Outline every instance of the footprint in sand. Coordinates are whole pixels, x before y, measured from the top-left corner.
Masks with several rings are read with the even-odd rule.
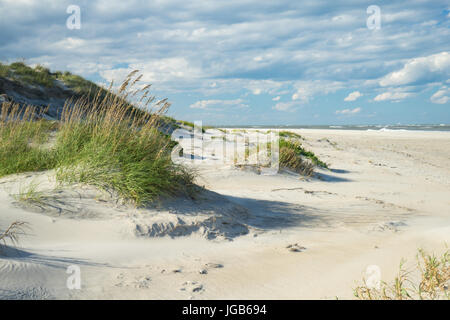
[[[134,283],[135,288],[144,289],[145,289],[149,288],[151,280],[152,279],[148,276],[143,276],[145,277],[139,278]]]
[[[205,267],[209,269],[216,268],[223,268],[223,265],[219,263],[207,263],[206,262]]]
[[[293,252],[301,252],[307,249],[306,248],[306,247],[301,246],[297,243],[293,244],[291,244],[285,247],[290,251]]]
[[[184,291],[194,293],[199,293],[204,291],[204,289],[203,285],[195,281],[185,281],[180,289],[180,291]]]
[[[115,284],[116,287],[128,287],[132,286],[139,289],[146,289],[150,287],[151,280],[151,276],[137,276],[134,281],[130,281],[125,279],[125,275],[124,273],[120,273],[116,276],[116,280],[120,281]]]
[[[379,223],[372,228],[371,231],[376,231],[383,232],[388,231],[395,232],[399,232],[401,227],[405,227],[406,225],[404,222],[400,221],[387,221],[389,222],[385,222]]]

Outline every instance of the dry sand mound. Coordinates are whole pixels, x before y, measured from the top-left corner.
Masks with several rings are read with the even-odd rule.
[[[237,236],[249,233],[249,228],[245,222],[248,218],[248,213],[245,208],[228,200],[223,196],[207,190],[201,190],[194,200],[186,197],[163,199],[156,204],[143,208],[136,208],[132,205],[121,203],[113,193],[108,193],[89,186],[57,186],[51,172],[22,175],[16,175],[0,181],[0,185],[12,196],[12,205],[25,210],[45,215],[55,219],[87,219],[102,220],[119,219],[123,225],[128,225],[129,234],[140,237],[161,237],[166,236],[173,237],[199,234],[208,239],[231,239]],[[31,185],[35,186],[32,195],[26,195]]]

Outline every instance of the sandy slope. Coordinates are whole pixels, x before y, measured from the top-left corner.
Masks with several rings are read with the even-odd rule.
[[[241,170],[227,166],[217,167],[196,164],[201,176],[199,180],[208,190],[196,199],[169,200],[151,208],[135,209],[114,203],[108,195],[101,195],[88,188],[55,190],[50,174],[9,177],[0,180],[0,230],[15,220],[28,221],[32,228],[29,236],[23,238],[19,250],[7,249],[0,258],[0,298],[69,298],[208,299],[254,299],[352,298],[352,290],[368,265],[379,265],[384,280],[394,277],[401,257],[408,258],[412,264],[417,247],[423,247],[432,251],[442,251],[450,239],[450,132],[373,132],[330,130],[295,130],[306,138],[305,144],[331,166],[332,171],[320,170],[317,178],[305,180],[291,174],[260,175],[253,170]],[[39,182],[40,188],[52,191],[38,204],[25,208],[10,196],[32,180]],[[80,266],[82,290],[67,290],[68,265]],[[297,243],[301,248],[299,252],[290,251],[286,246]]]

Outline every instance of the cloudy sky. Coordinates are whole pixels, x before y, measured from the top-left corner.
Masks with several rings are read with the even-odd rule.
[[[129,71],[139,69],[158,97],[166,97],[173,103],[169,114],[181,119],[200,120],[207,124],[285,124],[365,124],[450,123],[450,1],[391,1],[331,1],[191,0],[127,0],[70,1],[60,0],[0,0],[0,61],[7,62],[23,59],[30,64],[41,63],[55,70],[70,70],[98,83],[120,82]],[[71,15],[66,11],[70,4],[80,7],[81,29],[69,29],[66,22]],[[380,7],[380,26],[375,29],[373,12],[366,13],[370,4]]]

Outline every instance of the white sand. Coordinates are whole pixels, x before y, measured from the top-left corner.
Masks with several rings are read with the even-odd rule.
[[[197,165],[201,177],[198,182],[209,189],[196,200],[181,199],[163,202],[156,208],[136,209],[116,204],[108,197],[88,188],[54,191],[50,173],[7,177],[0,180],[0,231],[15,220],[28,221],[32,229],[29,235],[22,238],[18,250],[6,249],[0,257],[0,298],[50,298],[225,299],[314,299],[353,298],[353,289],[368,265],[379,265],[384,280],[391,280],[396,273],[401,257],[407,258],[412,266],[417,248],[421,247],[434,252],[442,252],[450,239],[450,132],[375,132],[305,129],[296,131],[306,138],[305,145],[331,166],[331,171],[319,170],[320,178],[304,180],[292,174],[260,175],[253,170],[242,170],[227,166]],[[49,190],[39,204],[24,209],[10,194],[18,192],[31,181],[39,182],[39,188]],[[78,265],[81,271],[81,290],[69,290],[66,285],[68,265]],[[286,246],[298,243],[299,252],[290,251]]]

